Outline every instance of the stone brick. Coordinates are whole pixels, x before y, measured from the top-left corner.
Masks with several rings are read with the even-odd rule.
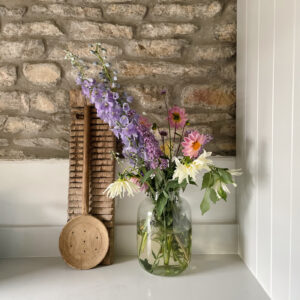
[[[7,65],[5,66],[1,66],[0,69],[0,87],[6,87],[14,85],[17,79],[16,67],[11,65]]]
[[[67,0],[39,0],[39,2],[44,3],[63,3]],[[79,1],[83,1],[85,0],[81,0]],[[70,3],[70,0],[69,1]]]
[[[128,26],[117,25],[106,23],[100,23],[85,21],[81,22],[77,21],[71,21],[69,24],[69,32],[72,39],[79,40],[90,40],[102,38],[107,38],[105,39],[114,38],[120,38],[131,39],[133,35],[132,28]]]
[[[198,18],[208,18],[213,17],[220,13],[222,9],[222,4],[218,1],[206,1],[206,2],[193,5],[169,4],[156,4],[150,14],[154,17],[158,17],[164,19],[174,19],[174,18],[182,20],[192,20]]]
[[[237,2],[235,1],[232,2],[227,4],[229,5],[226,6],[226,13],[228,12],[230,13],[234,13],[234,15],[237,11]]]
[[[25,14],[27,8],[23,7],[8,8],[4,6],[0,6],[0,16],[3,17],[19,19]]]
[[[195,124],[205,123],[220,122],[230,120],[232,120],[233,117],[230,114],[226,113],[217,113],[205,112],[205,113],[189,114],[189,120],[192,125]]]
[[[22,37],[27,35],[30,36],[49,36],[58,37],[64,35],[56,25],[49,21],[45,21],[43,22],[19,23],[8,23],[4,25],[3,30],[3,34],[7,36],[22,36]]]
[[[68,150],[68,142],[62,139],[56,138],[33,138],[29,139],[14,139],[13,142],[16,145],[24,147],[39,148],[46,148],[58,150]]]
[[[236,53],[236,47],[234,46],[208,46],[204,47],[198,46],[194,46],[196,47],[190,47],[189,50],[189,58],[190,56],[192,61],[199,61],[203,60],[212,61],[222,60],[232,58]]]
[[[222,126],[220,130],[220,134],[225,136],[234,137],[236,136],[236,126],[235,122],[231,122],[233,123],[226,124]]]
[[[217,147],[222,151],[228,152],[234,154],[235,154],[236,148],[236,143],[233,141],[219,141],[221,142],[217,142]]]
[[[167,0],[157,0],[158,3],[168,3],[175,2],[179,2],[181,1]],[[194,2],[196,2],[194,0],[185,0],[181,2],[187,3]]]
[[[5,159],[17,159],[31,158],[31,156],[29,155],[25,155],[22,150],[6,149],[0,149],[0,158]]]
[[[36,14],[50,16],[64,17],[85,18],[94,18],[101,19],[102,15],[102,11],[101,8],[84,7],[67,5],[68,4],[51,4],[49,5],[33,5],[30,9],[30,14],[32,15]]]
[[[122,3],[126,2],[126,3],[134,1],[132,0],[68,0],[68,3],[76,5],[88,4],[92,4],[96,5],[104,3],[105,4],[118,3]]]
[[[230,63],[232,64],[222,65],[219,68],[219,74],[222,79],[234,82],[236,81],[236,64],[234,63]]]
[[[162,40],[142,40],[138,41],[134,40],[127,42],[125,49],[128,55],[133,56],[142,57],[165,58],[176,58],[181,57],[181,50],[184,44],[188,44],[183,40],[167,39]]]
[[[236,26],[238,26],[234,23],[229,23],[231,24],[217,24],[215,25],[214,34],[215,38],[220,41],[231,42],[236,42],[236,38],[237,30]]]
[[[191,85],[184,88],[181,96],[182,100],[182,104],[187,107],[200,107],[212,109],[228,109],[235,104],[236,99],[235,90],[231,87],[224,86],[222,87],[214,87],[207,85]]]
[[[61,113],[66,112],[68,112],[69,101],[68,92],[63,90],[59,90],[54,93],[50,93],[40,92],[30,94],[30,111],[33,112],[39,112],[51,114],[59,112]],[[64,119],[67,120],[67,118]]]
[[[31,103],[31,110],[35,110],[41,112],[48,113],[53,114],[51,113],[55,113],[59,110],[58,109],[57,105],[53,101],[48,94],[39,92],[41,93],[36,93],[33,98],[32,96]]]
[[[9,143],[7,139],[4,139],[0,138],[0,147],[4,147],[9,145]]]
[[[35,58],[36,59],[41,58],[45,50],[42,40],[37,40],[15,41],[9,41],[1,40],[0,43],[0,60],[5,61],[10,60],[31,59]]]
[[[90,49],[91,49],[87,43],[78,42],[56,43],[58,42],[52,43],[48,42],[48,47],[50,48],[48,56],[49,59],[54,60],[64,60],[65,54],[64,50],[69,50],[69,51],[83,59],[95,59],[95,55],[94,55],[90,53]],[[111,45],[106,43],[102,43],[103,48],[107,49],[106,55],[108,59],[111,59],[116,57],[122,54],[122,49],[117,46]]]
[[[111,4],[113,5],[108,5],[105,10],[106,17],[107,16],[116,19],[120,20],[131,21],[139,21],[143,19],[146,13],[147,9],[145,6],[137,4]]]
[[[163,97],[161,94],[161,90],[166,90],[165,87],[161,86],[146,85],[138,84],[140,85],[136,85],[128,86],[126,89],[127,92],[134,97],[134,102],[139,104],[142,108],[146,110],[155,110],[160,109],[164,107],[164,102]],[[166,96],[168,102],[168,93]]]
[[[21,92],[14,91],[12,92],[8,92],[0,91],[0,111],[3,112],[16,113],[20,114],[24,114],[28,113],[29,109],[29,99],[28,94]]]
[[[98,77],[99,73],[99,66],[88,62],[85,63],[86,67],[88,68],[85,72],[86,77],[90,78],[94,78]],[[65,73],[66,78],[71,86],[75,86],[75,81],[78,75],[78,73],[77,69],[70,67],[69,68]]]
[[[159,62],[147,63],[128,61],[121,61],[117,63],[116,68],[119,72],[119,75],[122,77],[132,78],[133,77],[137,78],[154,77],[158,76],[177,77],[185,76],[188,77],[206,77],[216,69],[212,66],[202,66],[186,65],[164,62]]]
[[[5,121],[3,132],[13,134],[21,134],[24,136],[30,136],[35,135],[40,132],[44,130],[48,124],[47,121],[33,118],[25,117],[8,117],[6,123]]]
[[[52,86],[57,84],[61,77],[61,72],[60,68],[56,65],[51,63],[42,63],[32,64],[27,63],[23,64],[23,73],[26,79],[32,83],[37,85],[46,86]]]
[[[8,116],[6,115],[0,115],[0,130],[2,130],[4,126],[5,122],[6,123]]]
[[[152,24],[142,24],[139,29],[139,33],[141,37],[148,38],[174,37],[184,35],[191,34],[197,31],[198,27],[192,24],[183,24],[163,23],[156,23]]]
[[[213,135],[213,128],[209,126],[203,125],[199,125],[197,126],[193,126],[193,129],[197,130],[199,133],[204,134]]]

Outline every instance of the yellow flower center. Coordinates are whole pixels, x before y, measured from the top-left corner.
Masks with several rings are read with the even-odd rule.
[[[192,146],[193,150],[197,151],[198,150],[199,150],[202,145],[197,141],[195,142],[194,142]]]
[[[176,122],[180,122],[181,118],[180,120],[180,114],[178,113],[174,113],[172,114],[173,116],[173,121]]]

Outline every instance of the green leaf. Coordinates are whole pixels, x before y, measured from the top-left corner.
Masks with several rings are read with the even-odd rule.
[[[170,189],[178,189],[180,186],[177,180],[175,181],[169,181],[167,184],[166,188],[167,190]]]
[[[208,172],[204,174],[203,178],[202,185],[201,189],[204,189],[209,187],[213,185],[213,180],[212,173],[210,172]]]
[[[216,203],[219,199],[215,190],[214,189],[210,189],[210,198],[213,203]]]
[[[227,194],[226,193],[220,185],[220,188],[218,189],[218,193],[223,200],[226,201],[227,199]]]
[[[146,270],[151,273],[152,273],[152,265],[150,264],[149,263],[147,259],[144,260],[140,259],[139,260],[140,262],[145,269]]]
[[[162,194],[160,194],[157,201],[156,206],[157,214],[159,218],[161,216],[164,209],[167,203],[167,199],[168,200],[165,196],[164,193]]]
[[[218,169],[218,171],[220,175],[221,181],[227,184],[233,183],[233,180],[231,174],[227,171],[223,169]]]
[[[161,183],[164,179],[164,173],[159,169],[158,168],[155,172],[155,177],[156,177],[155,179],[159,182],[157,183]]]
[[[203,216],[210,208],[209,195],[210,194],[209,191],[211,189],[206,189],[204,197],[200,205],[200,208]]]
[[[145,175],[141,178],[140,182],[141,184],[145,183],[148,179],[153,173],[153,170],[148,170],[150,171],[147,171]]]
[[[187,181],[185,178],[180,185],[180,189],[181,187],[183,191],[184,192],[187,186]]]
[[[197,187],[197,183],[194,181],[190,179],[189,182],[191,185],[196,185]]]
[[[170,198],[169,197],[169,194],[164,190],[163,189],[163,193],[166,199]]]

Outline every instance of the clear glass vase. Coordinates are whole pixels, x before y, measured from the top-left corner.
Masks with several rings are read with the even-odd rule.
[[[154,200],[148,197],[141,203],[138,210],[137,227],[137,236],[138,258],[141,265],[147,272],[157,275],[166,276],[174,276],[179,274],[187,268],[190,262],[191,252],[192,233],[191,220],[191,213],[189,205],[186,201],[177,194],[169,195],[169,199],[161,214],[158,213]]]

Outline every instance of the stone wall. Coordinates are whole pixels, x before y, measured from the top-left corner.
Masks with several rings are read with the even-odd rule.
[[[0,0],[1,31],[0,36],[0,159],[48,158],[68,158],[68,127],[69,121],[68,90],[75,87],[74,80],[76,73],[64,59],[64,49],[68,49],[89,62],[91,74],[96,74],[88,44],[100,40],[108,51],[108,57],[118,71],[120,81],[135,98],[137,109],[148,113],[149,117],[160,123],[165,117],[159,91],[163,88],[167,90],[167,96],[170,106],[175,104],[185,106],[190,115],[191,123],[202,132],[213,134],[214,139],[209,148],[217,154],[226,155],[235,155],[235,79],[236,27],[236,2],[231,0],[138,0]]]

